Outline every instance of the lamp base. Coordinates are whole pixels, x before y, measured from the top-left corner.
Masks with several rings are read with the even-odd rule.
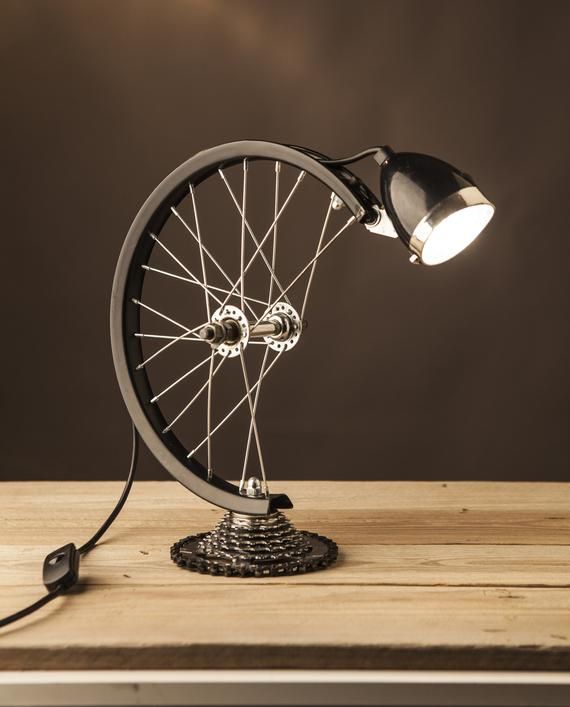
[[[326,568],[337,559],[338,551],[337,545],[328,538],[310,532],[297,530],[280,511],[264,516],[254,516],[228,512],[212,531],[184,538],[171,546],[171,558],[179,567],[206,574],[244,577],[259,577],[301,574]]]

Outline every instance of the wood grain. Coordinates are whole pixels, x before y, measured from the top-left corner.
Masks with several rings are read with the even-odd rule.
[[[0,669],[297,667],[302,668],[393,668],[570,669],[570,493],[564,484],[341,482],[308,482],[274,483],[274,491],[288,490],[296,505],[290,516],[298,526],[329,535],[342,545],[339,564],[326,571],[295,578],[233,579],[203,576],[177,569],[169,559],[169,545],[183,535],[209,529],[222,514],[171,482],[138,482],[123,514],[102,544],[83,560],[81,586],[23,622],[0,631]],[[48,551],[72,539],[80,544],[106,515],[120,491],[120,484],[106,482],[44,483],[3,483],[0,516],[0,616],[14,610],[41,595],[41,562]]]

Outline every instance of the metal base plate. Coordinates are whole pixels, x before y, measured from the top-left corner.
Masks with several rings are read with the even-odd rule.
[[[324,569],[337,560],[338,550],[337,545],[326,537],[305,531],[298,531],[280,511],[270,515],[257,517],[228,512],[213,531],[184,538],[171,547],[171,557],[178,566],[192,571],[216,575],[251,577],[294,575]]]

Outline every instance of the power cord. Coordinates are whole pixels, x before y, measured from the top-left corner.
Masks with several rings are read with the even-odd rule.
[[[114,508],[102,525],[87,542],[77,548],[72,542],[50,553],[44,560],[43,573],[44,586],[48,589],[48,593],[32,604],[0,620],[0,629],[33,613],[64,593],[78,582],[79,574],[79,558],[92,550],[114,521],[122,509],[130,493],[133,483],[137,466],[139,445],[139,436],[135,427],[132,423],[132,447],[130,467],[122,493]]]
[[[380,146],[375,146],[362,151],[354,155],[337,159],[322,159],[320,160],[323,164],[331,166],[342,166],[354,163],[368,156],[376,154],[386,149]]]
[[[300,151],[316,160],[322,164],[331,167],[342,167],[359,161],[369,156],[374,156],[374,158],[381,166],[390,156],[394,154],[391,148],[387,146],[374,146],[366,149],[353,155],[341,158],[332,159],[314,150],[305,147],[289,144],[287,146]]]

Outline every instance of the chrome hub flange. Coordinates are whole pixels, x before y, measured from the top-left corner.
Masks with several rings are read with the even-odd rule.
[[[279,352],[292,349],[298,342],[302,332],[303,326],[299,315],[292,305],[285,302],[278,302],[269,311],[266,318],[268,322],[274,322],[278,327],[280,333],[269,336],[264,336],[264,342],[271,348]]]
[[[250,335],[250,327],[246,316],[239,308],[231,305],[225,305],[217,310],[212,314],[211,323],[202,328],[199,333],[200,337],[209,342],[214,349],[221,355],[230,358],[238,356],[240,352],[240,346],[243,350],[247,345]]]

